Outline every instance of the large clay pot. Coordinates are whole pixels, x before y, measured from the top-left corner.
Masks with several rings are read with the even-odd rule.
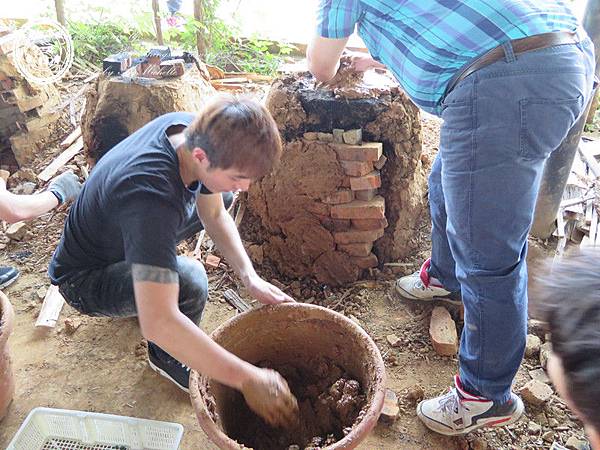
[[[268,360],[275,364],[291,364],[297,367],[314,356],[328,358],[360,383],[366,396],[363,419],[355,423],[351,432],[336,443],[322,448],[330,450],[351,449],[356,447],[368,434],[376,424],[383,406],[385,391],[385,368],[378,348],[364,330],[343,315],[322,307],[299,303],[267,306],[238,315],[219,327],[211,336],[217,343],[241,358],[252,363]],[[240,408],[240,395],[232,389],[210,380],[196,372],[192,372],[190,383],[190,395],[200,425],[209,437],[219,448],[235,450],[246,448],[229,436],[236,419],[235,410]]]
[[[13,329],[14,315],[13,308],[5,294],[0,291],[0,420],[2,420],[6,414],[8,408],[13,398],[15,387],[14,380],[9,353],[8,338]]]

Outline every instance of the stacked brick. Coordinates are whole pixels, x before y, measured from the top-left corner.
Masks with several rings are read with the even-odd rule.
[[[342,188],[325,196],[321,201],[329,207],[323,209],[329,213],[321,219],[332,231],[336,249],[349,255],[353,263],[361,269],[375,268],[378,264],[377,256],[372,252],[374,242],[384,235],[384,229],[388,225],[385,215],[385,199],[377,193],[381,185],[381,169],[385,163],[382,143],[374,142],[362,142],[362,130],[348,130],[334,129],[332,133],[304,133],[304,139],[321,141],[326,145],[330,145],[336,152],[339,164],[345,176]]]
[[[0,35],[0,150],[11,149],[19,166],[23,166],[29,163],[40,149],[40,145],[51,133],[50,125],[58,119],[59,114],[53,110],[58,103],[58,91],[52,86],[36,86],[29,83],[18,71],[14,62],[14,52],[16,43],[15,34],[4,30]]]

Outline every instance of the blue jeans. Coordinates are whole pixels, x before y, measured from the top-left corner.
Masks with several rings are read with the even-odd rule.
[[[467,390],[498,402],[506,402],[510,397],[510,387],[524,354],[527,326],[527,236],[532,222],[535,203],[546,158],[555,150],[584,111],[591,96],[594,74],[593,44],[586,37],[581,43],[557,46],[525,53],[515,58],[510,43],[504,44],[505,58],[481,69],[466,77],[444,98],[443,105],[440,150],[433,165],[429,181],[429,197],[432,220],[432,254],[430,275],[439,279],[448,291],[461,291],[465,312],[465,325],[462,333],[459,355],[461,381]]]
[[[131,271],[131,266],[125,261],[120,261],[98,269],[85,269],[72,275],[68,280],[59,285],[59,290],[68,304],[83,314],[94,316],[121,317],[133,317],[137,316]],[[179,294],[178,303],[180,311],[195,323],[199,325],[208,296],[208,280],[203,264],[195,259],[182,256],[177,256],[177,270],[179,278]],[[179,242],[184,240],[199,232],[203,227],[194,208],[188,211],[188,220],[184,227],[178,232],[177,238]],[[148,342],[149,347],[153,347],[156,355],[163,359],[171,357],[154,343]],[[224,193],[223,198],[226,209],[232,202],[234,196],[230,193]]]

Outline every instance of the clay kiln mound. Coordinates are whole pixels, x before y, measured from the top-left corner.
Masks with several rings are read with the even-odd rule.
[[[104,153],[151,120],[165,113],[177,111],[197,112],[215,91],[207,79],[202,76],[195,66],[191,66],[181,77],[156,80],[145,78],[128,78],[120,76],[100,76],[88,92],[86,99],[86,107],[82,120],[82,133],[89,160],[96,162]]]
[[[253,230],[258,228],[257,239],[262,242],[264,255],[273,262],[280,272],[292,278],[314,277],[320,282],[332,285],[338,285],[356,281],[365,269],[407,256],[415,247],[419,217],[423,210],[426,179],[421,164],[421,129],[419,112],[388,75],[371,71],[362,77],[344,67],[334,82],[327,86],[319,86],[309,73],[295,74],[276,81],[268,94],[267,105],[278,125],[284,141],[284,152],[280,166],[272,173],[253,185],[249,193],[247,221],[251,221]],[[352,146],[341,141],[342,131],[362,129],[362,144]],[[344,156],[348,150],[382,151],[384,156]],[[353,207],[357,213],[347,214],[345,206]]]

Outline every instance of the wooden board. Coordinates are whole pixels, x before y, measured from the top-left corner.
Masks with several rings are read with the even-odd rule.
[[[56,173],[57,171],[69,161],[78,153],[83,149],[83,138],[80,136],[71,146],[64,151],[49,164],[37,177],[41,180],[45,182],[49,181]]]

